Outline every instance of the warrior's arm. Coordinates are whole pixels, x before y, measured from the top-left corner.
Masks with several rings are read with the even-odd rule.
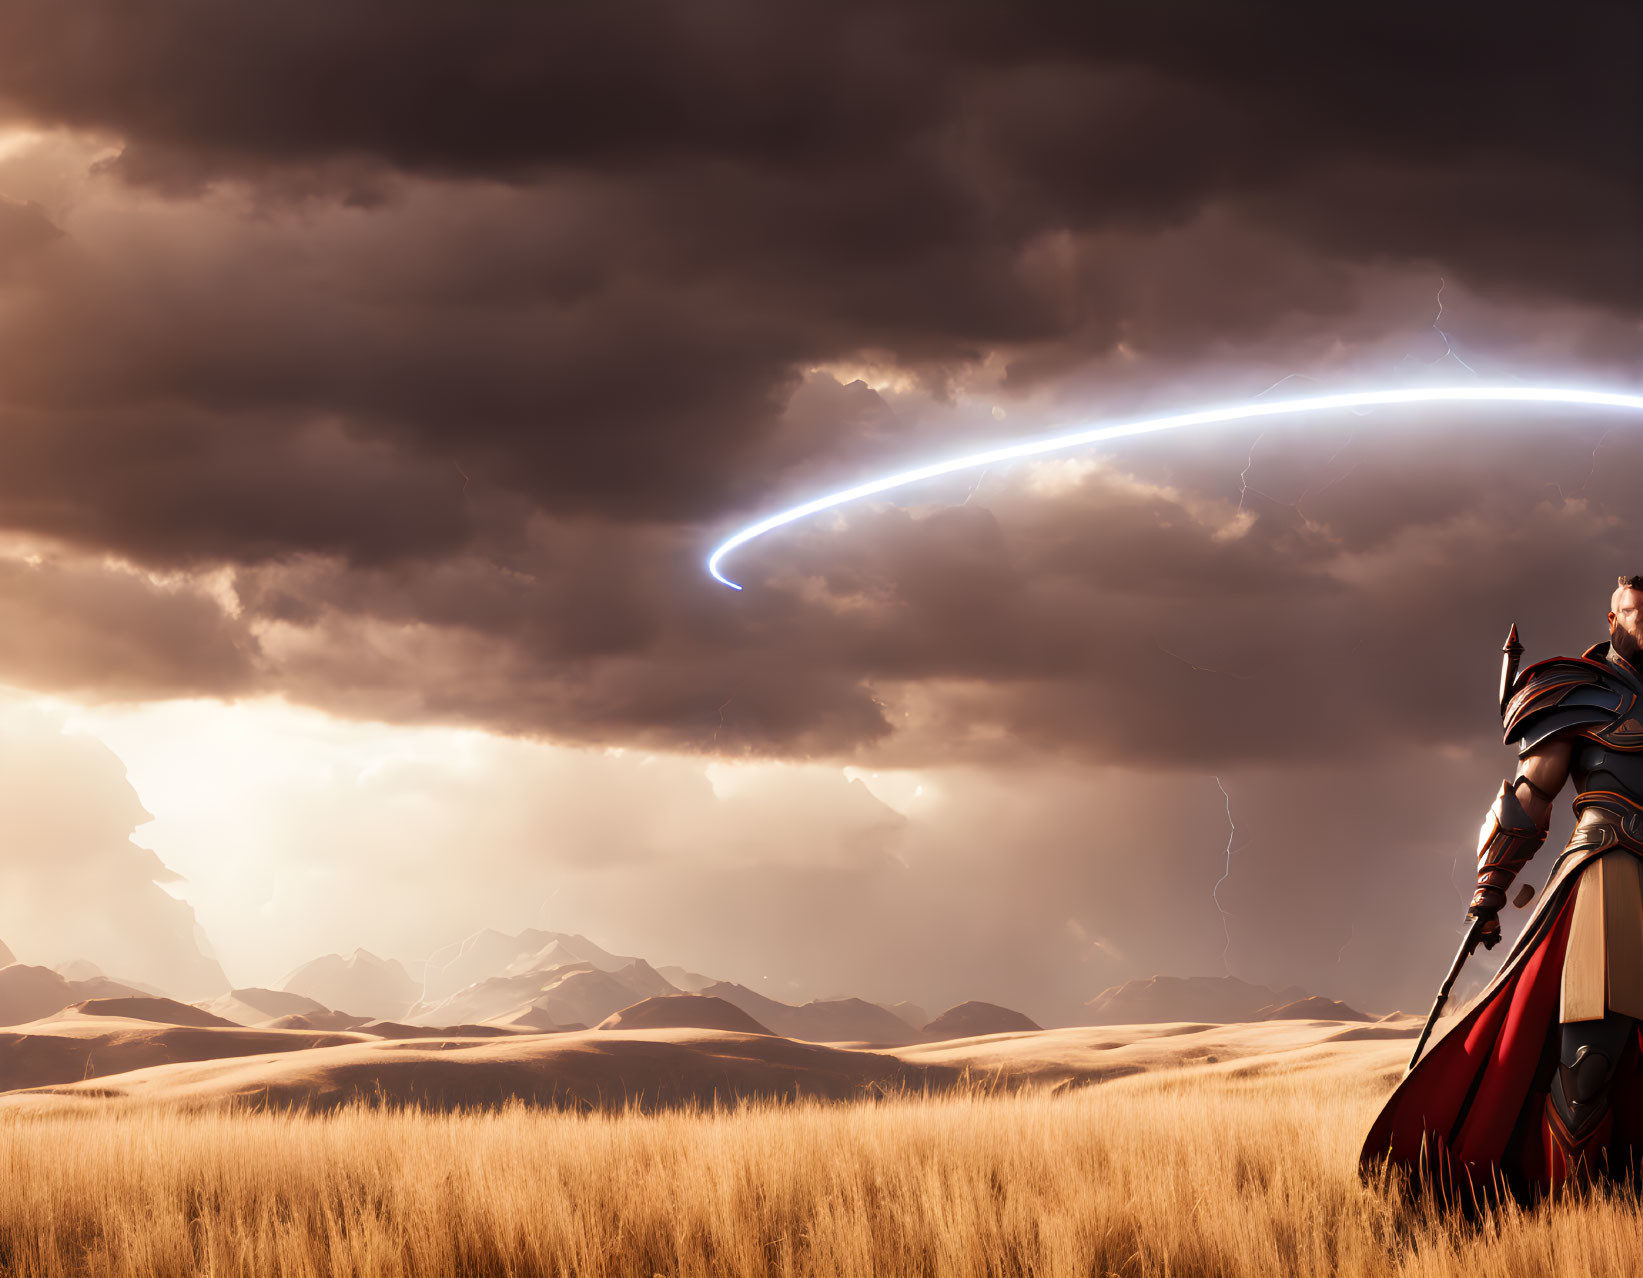
[[[1553,800],[1569,777],[1573,740],[1565,737],[1546,742],[1524,755],[1519,764],[1513,788],[1522,807],[1543,831],[1549,827]]]
[[[1554,736],[1522,755],[1514,781],[1503,783],[1479,831],[1477,886],[1467,914],[1485,920],[1483,939],[1487,948],[1499,940],[1498,910],[1505,904],[1507,887],[1544,841],[1551,817],[1552,802],[1569,777],[1572,740]]]

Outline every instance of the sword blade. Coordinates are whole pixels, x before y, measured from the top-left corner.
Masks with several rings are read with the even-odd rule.
[[[1414,1069],[1432,1032],[1461,969],[1481,939],[1484,919],[1474,918],[1460,945],[1452,965],[1440,988],[1405,1072],[1405,1078]]]

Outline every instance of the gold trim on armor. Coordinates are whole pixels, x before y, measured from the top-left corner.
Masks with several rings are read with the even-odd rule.
[[[1643,857],[1643,805],[1621,793],[1610,791],[1586,791],[1576,796],[1573,805],[1578,818],[1566,849],[1595,843],[1599,846],[1621,846]]]
[[[1583,728],[1576,735],[1625,752],[1635,752],[1643,747],[1643,724],[1629,716],[1622,721],[1612,721],[1608,725]]]
[[[1588,806],[1609,804],[1630,810],[1643,816],[1643,804],[1619,791],[1597,790],[1588,790],[1576,794],[1572,802],[1573,809],[1578,813]]]

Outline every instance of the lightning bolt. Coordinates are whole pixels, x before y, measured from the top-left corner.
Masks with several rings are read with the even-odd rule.
[[[1428,366],[1441,362],[1445,358],[1450,358],[1473,376],[1478,376],[1477,372],[1456,353],[1453,347],[1450,334],[1438,325],[1444,313],[1443,294],[1447,282],[1440,276],[1435,300],[1437,308],[1431,327],[1443,340],[1445,347],[1445,353],[1433,360],[1428,362]]]
[[[1239,474],[1240,486],[1240,496],[1236,514],[1242,514],[1247,494],[1251,486],[1248,481],[1248,472],[1252,468],[1254,454],[1266,432],[1262,430],[1252,442],[1243,467]],[[1255,489],[1259,494],[1275,501],[1260,489]]]
[[[1257,400],[1291,381],[1303,381],[1315,384],[1319,380],[1306,374],[1288,373],[1252,397]]]
[[[1224,799],[1229,832],[1225,850],[1225,863],[1224,872],[1212,890],[1212,898],[1221,916],[1225,938],[1223,953],[1223,966],[1230,976],[1230,967],[1228,959],[1230,947],[1230,929],[1227,921],[1229,916],[1228,912],[1221,904],[1218,894],[1220,886],[1230,877],[1233,844],[1236,834],[1236,828],[1231,809],[1230,797],[1218,775],[1213,778]]]
[[[1316,525],[1316,521],[1305,512],[1301,504],[1306,497],[1318,495],[1346,478],[1358,468],[1360,462],[1356,461],[1345,471],[1315,489],[1309,484],[1293,501],[1283,501],[1249,482],[1248,475],[1253,465],[1254,455],[1266,433],[1264,429],[1255,438],[1246,457],[1246,462],[1239,473],[1240,495],[1236,513],[1242,514],[1248,491],[1253,491],[1275,504],[1291,508],[1299,515],[1309,528]],[[1318,470],[1325,473],[1357,438],[1354,433],[1332,453]]]
[[[731,693],[718,707],[718,723],[713,730],[711,741],[715,746],[718,742],[719,734],[725,725],[725,710],[733,700],[735,694]]]
[[[1309,487],[1300,494],[1292,505],[1310,527],[1316,523],[1300,506],[1305,497],[1319,495],[1351,475],[1361,465],[1361,460],[1355,460],[1347,470],[1314,490]],[[1336,453],[1325,465],[1326,467],[1335,460],[1341,450]]]
[[[458,942],[449,943],[436,949],[429,957],[423,960],[423,987],[420,1001],[426,1002],[428,997],[428,981],[430,972],[436,970],[442,974],[461,958],[470,944],[488,929],[482,928]],[[453,957],[444,963],[435,967],[435,958],[454,947],[458,951]]]
[[[1320,494],[1353,473],[1360,463],[1356,461],[1344,472],[1314,490],[1310,484],[1291,502],[1283,502],[1248,482],[1248,473],[1252,467],[1254,454],[1265,434],[1264,429],[1252,443],[1243,468],[1240,472],[1240,496],[1237,511],[1242,514],[1248,492],[1252,489],[1275,504],[1287,506],[1296,511],[1310,528],[1317,523],[1303,510],[1302,503],[1307,496]],[[1462,359],[1454,349],[1450,333],[1438,325],[1444,313],[1443,295],[1447,280],[1440,276],[1435,297],[1436,313],[1429,327],[1444,341],[1445,353],[1426,363],[1429,368],[1448,357],[1475,376],[1477,372]],[[1306,381],[1315,383],[1317,379],[1301,374],[1290,373],[1255,395],[1257,400],[1292,381]],[[1326,461],[1320,470],[1325,473],[1355,439],[1354,433]]]
[[[1605,430],[1591,450],[1589,465],[1587,474],[1579,488],[1578,495],[1584,498],[1586,488],[1595,473],[1596,454],[1613,433],[1615,428],[1611,428]],[[1560,499],[1562,494],[1560,490]]]
[[[1613,428],[1604,431],[1592,448],[1589,457],[1588,471],[1580,486],[1570,492],[1566,492],[1560,483],[1550,480],[1543,481],[1542,486],[1553,488],[1558,495],[1561,502],[1567,502],[1573,495],[1585,499],[1585,490],[1595,472],[1596,454],[1613,432]]]

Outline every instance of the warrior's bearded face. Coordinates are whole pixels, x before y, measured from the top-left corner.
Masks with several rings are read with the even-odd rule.
[[[1612,609],[1608,615],[1612,648],[1618,655],[1635,664],[1643,665],[1643,592],[1629,587],[1617,591],[1612,602]]]

